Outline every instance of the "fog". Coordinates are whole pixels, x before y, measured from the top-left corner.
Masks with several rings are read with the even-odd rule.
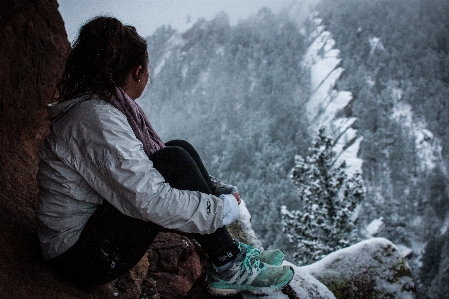
[[[268,7],[275,13],[297,1],[291,0],[192,0],[185,1],[175,0],[110,0],[106,1],[94,0],[58,0],[60,5],[59,10],[64,20],[69,41],[73,41],[78,31],[79,27],[89,19],[98,15],[110,15],[115,17],[128,24],[135,26],[140,35],[146,37],[150,35],[158,28],[163,25],[169,25],[176,29],[181,30],[201,17],[209,20],[215,17],[217,13],[224,11],[228,14],[232,26],[236,24],[240,19],[244,19],[254,14],[263,7]]]

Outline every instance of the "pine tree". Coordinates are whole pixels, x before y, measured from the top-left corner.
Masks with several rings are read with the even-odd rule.
[[[313,143],[305,160],[300,156],[295,156],[295,165],[291,173],[291,178],[299,190],[299,200],[302,206],[301,210],[288,211],[284,205],[281,210],[284,234],[286,233],[290,241],[296,245],[296,251],[293,255],[297,262],[305,264],[318,260],[333,251],[348,246],[357,241],[356,220],[355,210],[364,197],[365,189],[360,173],[356,173],[350,178],[347,173],[347,167],[345,162],[337,165],[336,153],[332,150],[332,140],[325,135],[324,129],[320,129],[318,136]]]

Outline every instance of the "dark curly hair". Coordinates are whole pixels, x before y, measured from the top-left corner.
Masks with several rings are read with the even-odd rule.
[[[87,92],[91,92],[109,98],[116,93],[115,86],[124,87],[129,74],[132,70],[140,65],[145,68],[148,61],[147,42],[139,35],[134,27],[129,25],[125,25],[115,18],[106,16],[99,16],[90,20],[81,27],[77,37],[69,54],[62,79],[57,85],[60,101],[71,99],[80,93]]]

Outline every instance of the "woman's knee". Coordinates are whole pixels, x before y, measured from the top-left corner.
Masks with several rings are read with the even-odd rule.
[[[189,154],[186,150],[179,146],[165,146],[165,147],[157,151],[150,157],[153,162],[154,163],[158,161],[171,162],[177,162],[181,161],[190,160],[191,158]]]
[[[176,146],[180,147],[184,149],[188,152],[190,152],[193,150],[195,150],[193,146],[188,141],[184,140],[172,140],[165,143],[166,146]]]

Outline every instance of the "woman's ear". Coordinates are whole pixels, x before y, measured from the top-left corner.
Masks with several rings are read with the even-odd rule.
[[[138,81],[140,76],[140,72],[142,71],[142,66],[140,65],[134,69],[133,74],[133,79],[137,81]]]

